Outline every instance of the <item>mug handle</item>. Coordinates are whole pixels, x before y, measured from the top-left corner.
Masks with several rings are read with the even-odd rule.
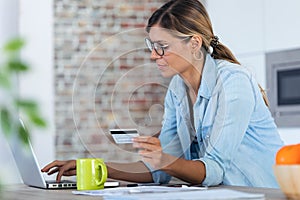
[[[97,185],[100,186],[98,185],[102,185],[106,182],[107,176],[107,168],[104,162],[102,161],[100,161],[98,165],[98,169],[96,170],[101,170],[101,178],[100,182],[98,179],[96,182]]]

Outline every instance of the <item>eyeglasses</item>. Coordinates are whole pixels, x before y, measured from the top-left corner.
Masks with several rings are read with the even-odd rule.
[[[165,51],[169,46],[169,44],[167,44],[163,45],[158,42],[152,42],[149,38],[145,38],[145,42],[147,47],[150,51],[151,52],[152,52],[154,48],[154,50],[157,55],[162,56],[164,55]],[[185,38],[179,41],[183,41],[192,37],[189,36]]]

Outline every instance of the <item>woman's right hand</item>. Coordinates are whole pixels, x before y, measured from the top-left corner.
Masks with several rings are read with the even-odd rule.
[[[59,182],[61,181],[61,177],[64,176],[71,176],[76,175],[76,160],[72,160],[62,161],[56,160],[46,165],[43,169],[42,167],[41,171],[46,173],[49,175],[53,174],[57,172],[58,172],[57,176],[56,177],[56,181]]]

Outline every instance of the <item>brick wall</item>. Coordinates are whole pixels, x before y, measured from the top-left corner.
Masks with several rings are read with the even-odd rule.
[[[149,60],[150,53],[145,49],[144,40],[145,35],[144,28],[148,18],[154,10],[163,4],[164,0],[54,0],[55,9],[54,40],[55,46],[55,82],[56,154],[57,159],[65,159],[96,156],[111,161],[131,161],[139,159],[131,145],[114,145],[108,133],[109,128],[137,128],[142,135],[153,135],[159,131],[163,112],[163,101],[169,80],[162,78],[154,63]]]

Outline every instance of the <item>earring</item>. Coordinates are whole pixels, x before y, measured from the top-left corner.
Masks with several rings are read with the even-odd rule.
[[[208,50],[209,48],[209,53],[212,54],[213,54],[213,48],[214,47],[210,46],[209,46]]]
[[[199,51],[194,53],[193,56],[195,60],[199,60],[198,61],[203,59],[203,54],[201,50],[199,50]]]

